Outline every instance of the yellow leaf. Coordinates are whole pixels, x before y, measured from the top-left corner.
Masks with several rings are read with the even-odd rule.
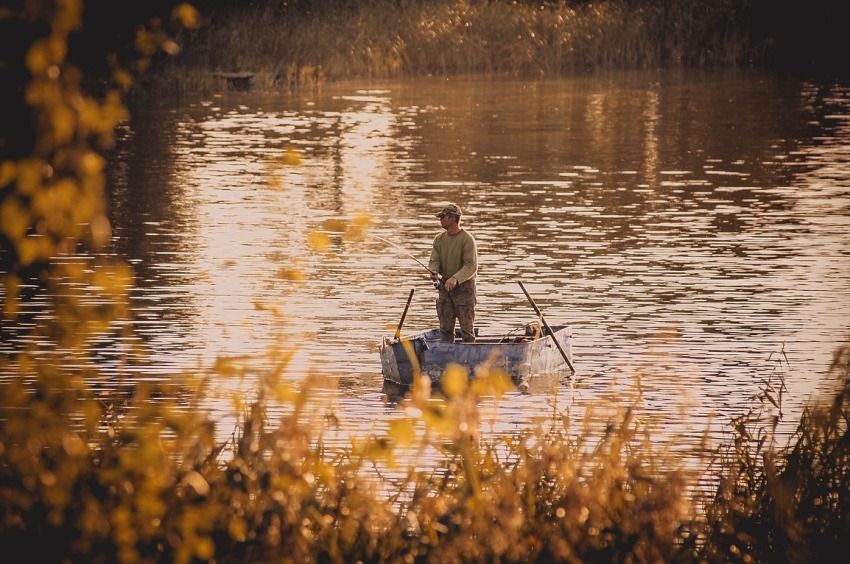
[[[197,27],[199,22],[199,16],[198,12],[194,6],[188,3],[181,3],[174,8],[172,12],[172,19],[184,27],[189,29],[193,29]]]
[[[232,376],[238,373],[238,368],[232,360],[224,357],[218,357],[213,368],[217,373],[226,376]]]
[[[86,152],[79,161],[78,169],[81,174],[86,175],[92,175],[99,174],[103,169],[105,165],[105,160],[98,154],[91,152]]]
[[[308,236],[308,245],[315,251],[320,252],[326,250],[330,244],[330,239],[327,234],[316,231],[312,231]]]
[[[82,4],[81,0],[64,0],[56,3],[57,11],[53,21],[55,28],[66,32],[78,28],[81,24]]]
[[[215,546],[213,540],[208,537],[203,537],[198,539],[195,548],[195,555],[200,559],[206,561],[211,559],[215,553]]]
[[[14,179],[16,174],[16,164],[12,161],[5,161],[0,164],[0,187],[3,187]]]
[[[66,178],[58,181],[45,190],[42,190],[36,193],[32,201],[32,211],[43,216],[48,216],[52,214],[59,214],[71,209],[72,207],[79,208],[81,202],[77,202],[74,206],[77,193],[76,184],[71,180]]]
[[[19,202],[17,198],[9,197],[0,204],[0,229],[11,241],[16,242],[23,238],[29,225],[30,219],[29,213],[25,207]]]
[[[54,34],[49,37],[46,45],[50,63],[53,65],[58,65],[63,63],[67,54],[67,44],[65,38]]]
[[[347,222],[342,219],[334,218],[323,221],[321,225],[322,229],[333,232],[342,232],[346,231],[347,227]]]
[[[279,382],[274,389],[274,396],[277,401],[287,403],[295,402],[298,398],[298,391],[290,384],[286,382]]]
[[[293,281],[302,281],[306,278],[303,272],[299,270],[295,269],[285,268],[281,268],[276,272],[276,276],[281,279]]]
[[[17,173],[17,189],[21,194],[30,195],[36,191],[40,184],[43,177],[43,172],[45,163],[37,159],[29,159],[19,162]]]
[[[72,139],[75,131],[75,117],[72,111],[64,105],[58,105],[53,108],[50,121],[53,129],[54,141],[59,144],[64,144]]]
[[[345,235],[346,239],[351,240],[360,240],[365,234],[372,222],[371,215],[364,213],[358,213],[351,221]]]
[[[227,528],[231,539],[238,542],[244,542],[247,538],[247,527],[245,522],[242,518],[232,517]]]
[[[36,75],[44,73],[50,64],[50,58],[47,40],[41,39],[33,42],[25,57],[26,64],[31,74]]]
[[[296,150],[292,148],[288,148],[284,153],[282,157],[282,162],[287,165],[294,166],[301,164],[302,159],[300,151]]]
[[[45,237],[35,237],[32,236],[23,238],[19,243],[18,248],[19,261],[22,266],[27,266],[41,259],[48,259],[52,253],[53,247]]]
[[[352,222],[355,226],[364,228],[370,226],[372,223],[372,217],[370,213],[364,212],[358,212],[352,220]]]
[[[399,419],[390,421],[389,428],[389,436],[397,443],[403,445],[410,444],[413,440],[415,436],[415,429],[413,421],[409,419]]]
[[[94,217],[90,222],[91,242],[93,249],[99,249],[103,247],[111,240],[112,234],[111,224],[110,223],[106,216],[101,214]]]
[[[181,49],[179,45],[174,41],[169,39],[162,42],[161,46],[162,50],[168,54],[173,56],[179,54]]]
[[[455,363],[450,363],[447,367],[441,379],[441,388],[448,397],[455,397],[461,395],[466,391],[469,381],[468,370],[462,366]]]

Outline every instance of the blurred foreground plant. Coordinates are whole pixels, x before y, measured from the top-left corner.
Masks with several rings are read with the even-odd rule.
[[[80,421],[82,394],[72,394],[48,373],[34,385],[2,383],[3,441],[0,450],[1,549],[23,551],[42,561],[69,560],[364,561],[759,561],[815,561],[846,544],[848,475],[847,422],[850,412],[847,350],[836,364],[846,384],[831,404],[807,409],[790,449],[775,451],[737,421],[731,449],[721,451],[720,487],[705,513],[696,512],[687,492],[686,476],[675,469],[675,461],[657,455],[629,408],[605,420],[590,416],[582,429],[572,429],[567,415],[557,414],[518,434],[486,436],[481,432],[479,404],[501,396],[509,386],[501,373],[479,375],[466,384],[466,374],[448,372],[446,395],[432,395],[425,380],[413,389],[387,431],[352,440],[347,448],[328,447],[324,437],[336,424],[321,395],[329,383],[313,379],[297,387],[285,380],[287,357],[262,374],[240,367],[260,384],[257,397],[247,405],[236,437],[228,444],[216,443],[214,421],[199,408],[205,403],[203,382],[191,392],[191,405],[176,406],[169,398],[185,392],[166,386],[137,392],[113,419],[93,410]],[[397,477],[379,480],[373,469],[395,470]],[[435,452],[431,470],[417,458],[427,451]]]
[[[679,476],[646,465],[629,411],[612,419],[601,441],[592,448],[571,437],[561,416],[515,436],[481,437],[478,405],[483,396],[498,397],[511,387],[502,373],[480,375],[467,386],[465,373],[447,373],[450,392],[434,397],[423,381],[403,404],[403,414],[387,432],[352,440],[349,448],[328,449],[323,438],[334,422],[312,398],[327,384],[310,380],[295,388],[283,378],[288,360],[281,358],[275,368],[253,376],[261,384],[256,399],[247,407],[237,435],[229,445],[215,443],[214,422],[194,405],[203,405],[204,385],[196,387],[192,406],[177,407],[168,399],[180,392],[170,385],[138,391],[120,410],[120,416],[99,419],[95,410],[86,421],[71,422],[78,414],[79,395],[69,395],[58,382],[39,381],[39,386],[1,385],[5,439],[0,453],[1,549],[29,554],[40,560],[169,560],[400,561],[566,560],[633,559],[640,561],[672,558],[677,548],[675,531],[686,514]],[[399,478],[387,482],[396,493],[380,493],[373,469],[399,470],[393,451],[402,458],[410,452],[436,451],[435,468],[425,469],[415,457]],[[270,406],[285,406],[275,420],[269,416]]]
[[[828,562],[850,550],[850,413],[850,344],[836,350],[831,372],[840,386],[830,402],[819,402],[807,406],[787,447],[778,448],[772,443],[771,434],[776,425],[776,420],[768,422],[770,429],[766,429],[761,409],[767,402],[780,406],[782,383],[777,390],[768,381],[756,407],[733,422],[734,433],[729,444],[719,451],[716,465],[719,484],[716,494],[706,508],[701,557],[712,562]]]

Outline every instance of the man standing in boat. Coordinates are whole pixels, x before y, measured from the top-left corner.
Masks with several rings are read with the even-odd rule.
[[[443,231],[435,237],[429,262],[433,282],[440,282],[436,307],[440,325],[441,341],[453,343],[456,319],[460,325],[463,342],[475,342],[474,325],[476,298],[475,280],[478,260],[476,242],[471,234],[460,227],[462,213],[460,207],[454,204],[449,204],[436,215],[440,220]]]

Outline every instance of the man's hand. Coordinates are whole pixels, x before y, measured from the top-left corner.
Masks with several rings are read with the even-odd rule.
[[[450,292],[457,286],[458,282],[456,278],[452,277],[450,277],[446,282],[445,280],[444,286],[447,291]]]

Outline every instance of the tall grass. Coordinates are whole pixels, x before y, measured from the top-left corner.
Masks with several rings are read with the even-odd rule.
[[[714,498],[706,508],[703,556],[714,561],[795,562],[820,562],[833,561],[850,548],[850,412],[850,345],[837,349],[831,371],[841,385],[831,401],[806,407],[792,439],[786,448],[776,449],[770,443],[770,435],[760,423],[758,407],[733,422],[733,441],[718,453],[717,467],[720,483]],[[762,402],[777,402],[776,396],[767,390],[761,397]]]
[[[413,390],[386,431],[355,441],[348,448],[330,449],[323,438],[334,420],[310,400],[318,382],[292,387],[284,378],[286,360],[258,378],[260,389],[231,442],[216,444],[215,423],[202,411],[204,388],[139,390],[127,404],[108,409],[85,395],[68,396],[52,373],[30,374],[27,381],[0,384],[3,428],[0,450],[0,550],[7,554],[26,554],[38,561],[266,561],[634,561],[639,562],[820,561],[847,546],[850,483],[847,421],[850,416],[850,347],[841,350],[834,368],[843,385],[830,403],[808,407],[788,448],[777,448],[769,438],[774,424],[757,408],[780,400],[769,382],[755,409],[732,423],[729,443],[716,452],[717,489],[704,508],[688,492],[693,483],[672,458],[659,452],[628,408],[575,425],[566,414],[554,413],[549,421],[512,436],[483,436],[478,406],[484,397],[499,397],[509,386],[498,372],[467,382],[464,372],[447,373],[446,395],[433,395],[424,383]],[[404,464],[404,452],[419,452],[433,448],[444,461],[434,470],[423,470],[416,460]],[[373,473],[376,468],[394,469],[395,478],[381,483]],[[272,403],[288,406],[274,418],[269,415]],[[180,406],[165,398],[178,396],[192,404]],[[233,370],[220,365],[218,378]]]
[[[249,71],[257,73],[257,85],[278,88],[323,79],[370,78],[481,73],[541,76],[593,69],[641,68],[668,65],[720,65],[743,64],[755,54],[740,21],[740,3],[732,0],[708,3],[691,0],[667,2],[530,2],[451,0],[419,1],[376,0],[348,3],[319,0],[286,8],[280,3],[265,3],[253,8],[242,8],[211,17],[208,23],[186,40],[186,52],[159,76],[160,80],[191,88],[211,81],[213,71]]]

